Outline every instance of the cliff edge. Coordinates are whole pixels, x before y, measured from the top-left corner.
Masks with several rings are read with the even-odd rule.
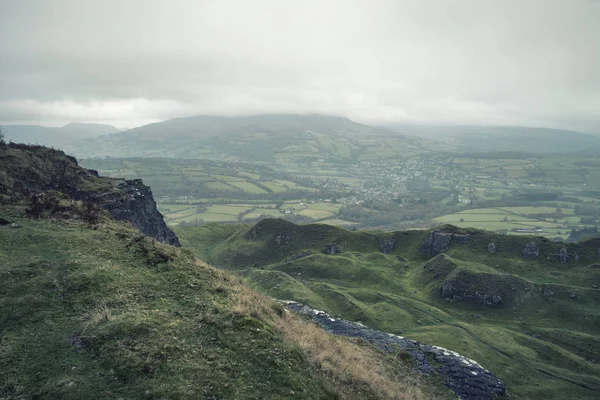
[[[96,171],[83,168],[79,166],[76,159],[60,151],[42,146],[10,143],[0,148],[0,204],[20,204],[28,207],[34,217],[42,213],[69,218],[78,215],[91,218],[93,213],[107,212],[114,219],[128,222],[142,233],[164,243],[179,247],[179,240],[175,234],[166,224],[162,215],[158,210],[150,188],[139,179],[129,180],[100,177]],[[78,209],[81,213],[73,212]]]

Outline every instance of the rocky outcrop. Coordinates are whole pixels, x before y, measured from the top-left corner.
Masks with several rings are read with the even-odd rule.
[[[275,243],[279,246],[284,246],[290,243],[290,237],[285,235],[281,233],[279,233],[275,235],[274,238]]]
[[[379,246],[381,251],[386,254],[390,254],[394,249],[396,240],[394,239],[396,238],[380,238],[379,241]]]
[[[555,293],[549,287],[545,287],[542,292],[544,295],[549,297],[554,295]]]
[[[457,301],[463,301],[490,306],[497,306],[501,304],[502,300],[502,294],[496,291],[485,292],[481,292],[478,290],[470,290],[464,287],[462,283],[454,281],[448,281],[440,289],[441,298]]]
[[[579,259],[579,255],[575,252],[568,251],[568,249],[564,247],[558,251],[554,253],[550,256],[547,258],[550,260],[554,258],[555,259],[559,261],[563,264],[565,264],[569,262],[570,261],[578,261]]]
[[[328,243],[323,251],[325,254],[332,255],[337,254],[342,252],[342,249],[340,245],[336,243]]]
[[[99,177],[98,172],[80,167],[76,159],[60,151],[37,145],[11,144],[8,149],[0,154],[0,174],[5,193],[0,193],[0,202],[29,204],[30,214],[34,217],[72,218],[76,216],[90,224],[96,223],[102,216],[101,210],[105,210],[115,219],[128,222],[141,232],[159,241],[178,246],[180,245],[177,237],[167,226],[162,215],[158,211],[150,188],[144,185],[141,180],[127,180]],[[83,202],[83,207],[75,202],[58,206],[58,199],[64,200],[68,199]]]
[[[497,247],[495,243],[492,242],[487,245],[487,252],[491,254],[495,254],[497,251]]]
[[[158,210],[150,188],[142,183],[141,179],[127,180],[117,185],[118,191],[112,192],[102,199],[101,204],[102,208],[106,209],[111,215],[115,219],[128,222],[142,233],[164,243],[179,247],[180,243],[176,235],[166,224],[162,215]]]
[[[450,246],[452,242],[464,244],[468,243],[469,235],[459,234],[450,232],[436,231],[432,231],[427,237],[425,241],[421,247],[421,251],[430,257],[447,251]]]
[[[461,400],[485,400],[492,399],[505,394],[506,388],[505,384],[491,372],[480,365],[475,361],[467,358],[453,351],[439,347],[425,344],[403,337],[374,330],[358,323],[332,318],[325,312],[312,309],[296,302],[284,302],[288,309],[307,315],[318,325],[324,329],[336,335],[361,338],[387,353],[397,352],[398,348],[409,353],[413,359],[417,370],[423,374],[434,375],[439,375],[444,379],[446,384]]]
[[[522,250],[522,256],[528,259],[533,259],[538,257],[540,253],[540,249],[539,248],[535,242],[531,242],[527,244],[526,244],[524,248]]]
[[[247,232],[246,236],[248,240],[254,240],[258,237],[258,233],[256,229],[252,229]]]

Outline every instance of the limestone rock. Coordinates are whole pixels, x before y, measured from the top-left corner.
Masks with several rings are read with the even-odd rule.
[[[311,309],[301,304],[293,302],[286,302],[286,307],[291,310],[308,316],[318,325],[335,335],[362,338],[385,353],[397,351],[398,347],[410,354],[415,362],[417,371],[427,375],[439,375],[445,380],[445,384],[461,399],[470,400],[485,400],[504,395],[506,388],[504,383],[491,372],[480,365],[475,361],[467,358],[451,350],[418,342],[414,340],[391,334],[371,329],[361,324],[337,318],[333,318],[325,312]]]
[[[487,293],[481,293],[467,289],[459,282],[450,281],[445,283],[440,289],[441,295],[442,298],[449,299],[453,301],[464,301],[491,306],[498,306],[502,301],[502,294],[493,292]]]
[[[379,239],[379,243],[380,249],[383,253],[388,254],[392,252],[395,246],[395,238],[381,238],[383,239]]]
[[[281,233],[277,233],[274,238],[275,242],[278,246],[282,246],[286,245],[290,243],[290,237],[287,236]]]
[[[533,259],[538,257],[540,252],[539,248],[535,242],[530,242],[523,248],[522,253],[523,257],[527,258],[528,259]]]
[[[563,264],[565,264],[572,260],[576,261],[579,260],[579,255],[575,252],[569,252],[566,247],[562,247],[559,251],[554,253],[553,256],[557,259]]]
[[[176,235],[166,224],[161,213],[158,210],[150,188],[142,183],[142,179],[136,179],[132,180],[126,180],[118,185],[119,191],[115,191],[111,196],[113,198],[106,198],[103,202],[103,207],[116,219],[129,222],[135,228],[145,235],[152,237],[159,241],[175,246],[180,247],[180,243]]]
[[[331,244],[327,244],[324,250],[322,251],[326,254],[332,255],[337,254],[342,252],[341,246],[340,246],[336,243],[329,243]]]
[[[487,245],[487,249],[488,253],[489,253],[493,254],[497,252],[497,247],[495,243],[492,242]]]
[[[454,242],[463,244],[468,243],[469,235],[465,235],[448,232],[434,231],[429,234],[421,247],[421,251],[422,251],[430,257],[447,251],[453,241]]]

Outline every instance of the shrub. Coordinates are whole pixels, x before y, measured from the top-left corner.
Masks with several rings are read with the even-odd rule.
[[[57,212],[61,209],[60,202],[61,193],[52,191],[50,191],[45,193],[33,194],[29,197],[29,202],[28,206],[26,210],[27,215],[37,220],[47,212],[51,215]]]

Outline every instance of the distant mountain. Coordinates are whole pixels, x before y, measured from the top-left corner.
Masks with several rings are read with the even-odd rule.
[[[61,127],[48,127],[36,125],[6,125],[2,126],[8,140],[18,143],[27,143],[47,145],[62,149],[74,141],[78,140],[95,138],[102,135],[111,134],[120,131],[116,127],[109,125],[90,123],[71,123]]]
[[[83,140],[73,144],[69,151],[83,158],[108,156],[119,157],[153,157],[204,158],[219,160],[273,163],[289,165],[309,165],[314,162],[330,161],[343,162],[353,162],[367,160],[378,160],[397,157],[409,157],[413,155],[434,150],[449,150],[452,146],[416,137],[411,137],[385,128],[360,124],[346,118],[324,115],[300,115],[280,114],[231,117],[199,116],[172,119],[89,140]]]
[[[395,131],[410,135],[414,135],[431,140],[440,141],[457,148],[461,152],[517,151],[540,154],[578,152],[600,149],[600,136],[596,135],[573,131],[547,128],[535,128],[512,126],[471,126],[437,125],[420,125],[399,124],[385,126]]]

